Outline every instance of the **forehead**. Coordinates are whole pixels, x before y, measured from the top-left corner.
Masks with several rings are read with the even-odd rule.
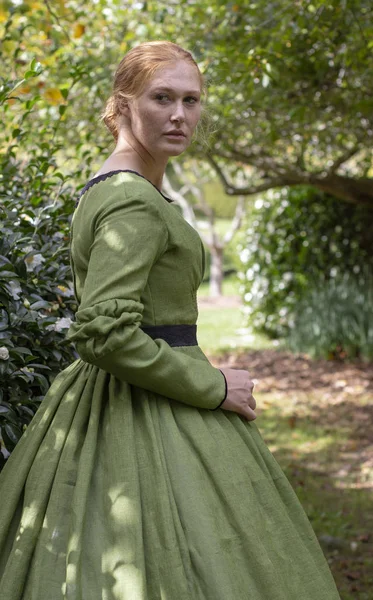
[[[192,92],[199,93],[201,90],[201,83],[198,71],[194,65],[184,61],[177,61],[165,67],[158,69],[154,75],[147,83],[147,88],[151,90],[161,87],[166,87],[180,93],[187,92]]]

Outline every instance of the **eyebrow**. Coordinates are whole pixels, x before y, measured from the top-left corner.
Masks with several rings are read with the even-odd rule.
[[[153,92],[155,91],[159,91],[174,92],[177,91],[173,89],[168,87],[160,86],[154,86],[151,91]],[[183,95],[192,95],[190,94],[196,95],[200,95],[202,91],[198,90],[190,90],[188,91],[183,92]]]

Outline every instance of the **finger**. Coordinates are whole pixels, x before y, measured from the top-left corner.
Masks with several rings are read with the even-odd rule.
[[[245,416],[246,420],[251,421],[256,419],[256,415],[254,411],[250,408],[247,408],[246,412],[245,410],[244,418]]]
[[[251,393],[254,387],[254,382],[251,380],[249,380],[248,383],[248,388]]]
[[[256,402],[255,398],[251,395],[248,398],[248,404],[251,409],[255,410],[256,406]]]

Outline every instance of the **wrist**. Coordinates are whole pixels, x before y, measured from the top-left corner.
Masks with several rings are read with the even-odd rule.
[[[224,396],[220,403],[213,409],[210,410],[216,410],[221,407],[222,403],[223,404],[227,397],[228,389],[227,380],[225,376],[225,375],[221,369],[219,369],[224,378],[225,390]]]

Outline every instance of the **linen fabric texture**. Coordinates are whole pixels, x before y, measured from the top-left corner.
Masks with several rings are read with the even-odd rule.
[[[256,424],[219,407],[226,393],[224,374],[210,363],[198,345],[170,347],[164,339],[153,339],[140,327],[177,324],[196,325],[198,315],[196,293],[204,273],[204,247],[196,231],[184,220],[177,206],[140,175],[123,169],[94,179],[84,188],[72,220],[71,259],[78,309],[68,334],[80,357],[56,377],[39,409],[0,475],[0,600],[338,600],[339,596],[325,559],[310,524],[290,484],[261,437]]]

